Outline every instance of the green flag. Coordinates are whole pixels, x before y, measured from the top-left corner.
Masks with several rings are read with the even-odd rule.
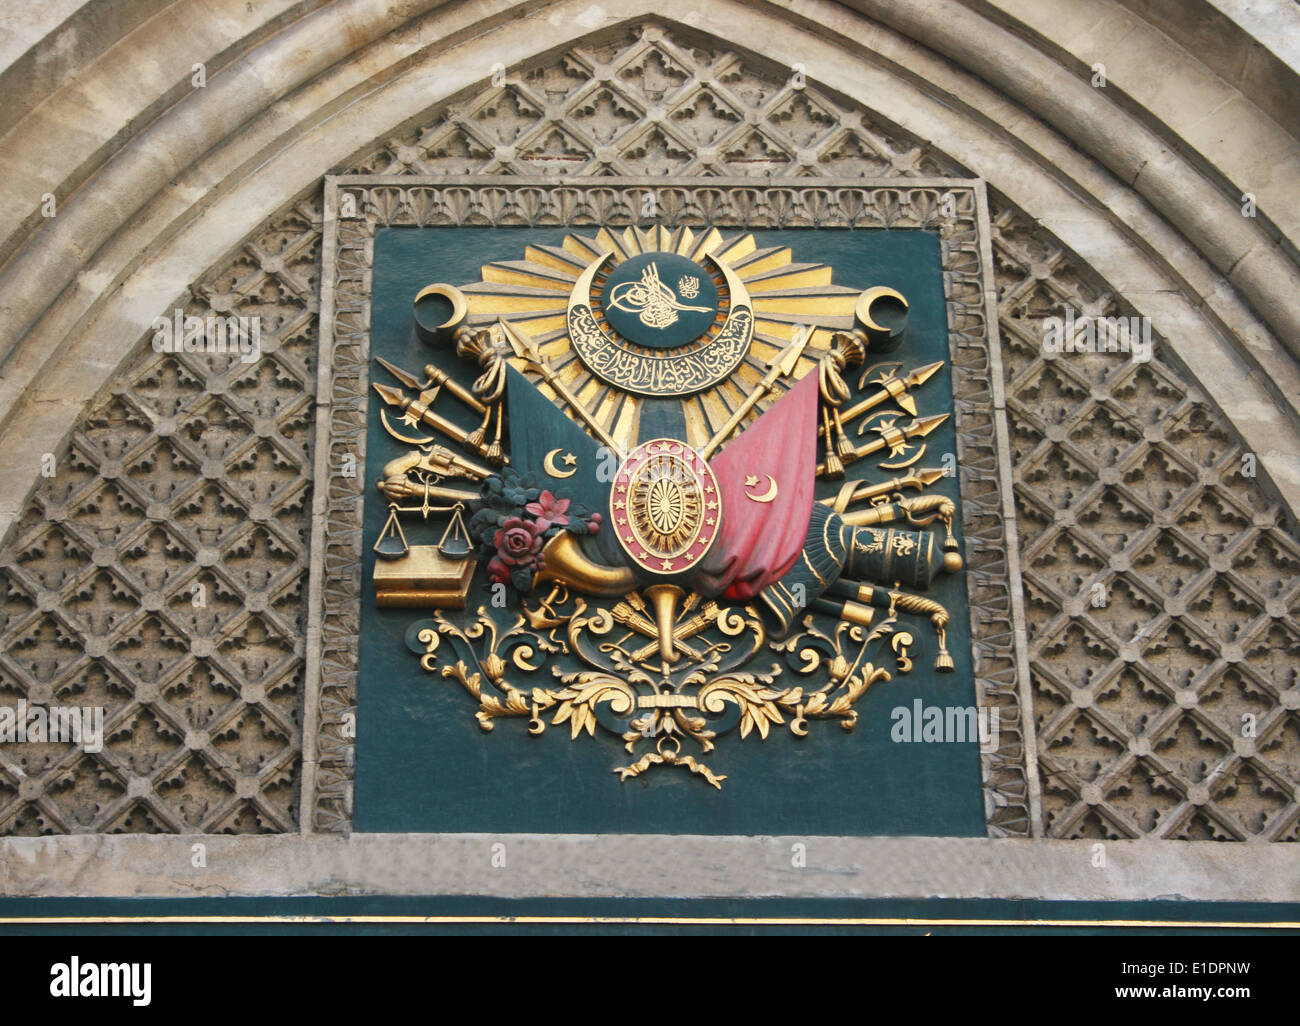
[[[558,499],[568,499],[608,518],[610,487],[617,464],[617,455],[608,452],[579,425],[554,406],[533,384],[512,367],[507,367],[507,397],[510,432],[509,447],[511,467],[516,473],[532,479],[538,487],[549,490]],[[625,557],[612,531],[604,524],[598,534],[579,539],[584,551],[591,559],[610,565],[625,565]]]

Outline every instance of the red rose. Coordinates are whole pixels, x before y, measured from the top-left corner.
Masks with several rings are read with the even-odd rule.
[[[518,517],[510,517],[494,535],[494,544],[497,549],[500,560],[509,567],[526,568],[532,566],[542,547],[541,533],[534,524],[525,521]]]

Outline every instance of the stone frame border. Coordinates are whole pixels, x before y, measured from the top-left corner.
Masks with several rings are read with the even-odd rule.
[[[947,310],[977,703],[999,708],[1001,746],[981,758],[986,823],[989,837],[1042,837],[1041,815],[1005,408],[987,196],[983,180],[962,178],[822,179],[804,183],[728,178],[623,178],[569,183],[562,179],[515,176],[336,175],[325,176],[315,458],[303,729],[301,832],[351,833],[354,744],[341,731],[344,716],[355,715],[356,642],[360,619],[364,453],[369,353],[369,305],[374,231],[389,226],[535,226],[584,228],[638,224],[642,193],[655,190],[660,224],[760,230],[787,228],[931,228],[939,231]],[[349,454],[355,459],[355,477],[339,474]],[[345,193],[356,216],[341,216]],[[952,217],[941,209],[951,195]]]

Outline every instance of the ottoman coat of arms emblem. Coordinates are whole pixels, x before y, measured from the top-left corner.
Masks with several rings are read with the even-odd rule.
[[[752,235],[653,227],[570,234],[560,246],[527,245],[522,259],[486,265],[479,283],[429,285],[414,296],[414,330],[429,347],[430,363],[418,370],[375,359],[374,388],[386,432],[409,448],[383,468],[376,487],[389,515],[374,544],[374,599],[380,607],[419,610],[406,639],[424,670],[466,690],[482,731],[514,717],[534,736],[559,727],[575,740],[604,730],[620,737],[628,758],[614,769],[624,780],[660,766],[680,766],[718,788],[726,778],[705,761],[726,735],[767,737],[777,727],[803,738],[819,719],[855,726],[858,701],[869,688],[913,671],[919,649],[933,653],[932,671],[950,673],[949,610],[925,593],[938,575],[962,570],[955,501],[934,489],[948,471],[927,461],[927,438],[948,416],[919,409],[942,361],[908,366],[907,297],[884,285],[857,291],[833,284],[830,266],[795,262],[789,249],[760,248]],[[471,412],[478,426],[463,430],[445,415],[447,403]],[[459,361],[473,369],[472,385],[458,383],[447,371]]]

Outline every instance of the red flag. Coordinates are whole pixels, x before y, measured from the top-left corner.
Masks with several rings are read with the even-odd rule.
[[[810,373],[710,462],[721,492],[722,521],[716,542],[698,568],[693,582],[703,593],[748,601],[768,584],[782,577],[802,551],[814,496],[817,438],[818,376]]]

